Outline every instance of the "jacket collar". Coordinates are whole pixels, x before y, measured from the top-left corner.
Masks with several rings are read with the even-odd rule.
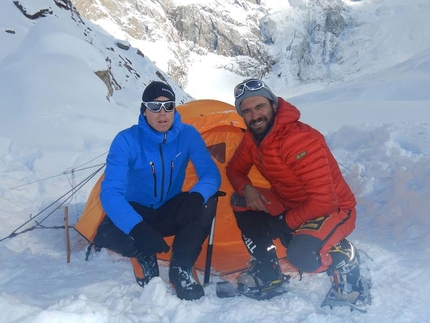
[[[145,117],[141,114],[139,114],[138,125],[141,130],[143,130],[144,138],[145,136],[145,141],[150,141],[157,144],[162,143],[167,143],[171,142],[178,136],[182,126],[183,126],[180,115],[176,110],[174,113],[174,121],[170,129],[166,132],[159,132],[153,129],[148,123]]]

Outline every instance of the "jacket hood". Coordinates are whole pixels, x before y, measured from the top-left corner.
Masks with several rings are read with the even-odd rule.
[[[274,128],[275,128],[280,124],[285,125],[294,122],[298,121],[301,115],[300,111],[293,105],[287,102],[283,99],[282,98],[278,98],[278,109],[276,113],[275,120]]]

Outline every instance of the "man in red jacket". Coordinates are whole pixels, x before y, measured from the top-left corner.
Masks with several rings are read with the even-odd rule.
[[[240,275],[237,282],[239,287],[257,291],[281,285],[283,281],[273,241],[277,237],[287,249],[287,260],[302,272],[320,272],[327,271],[333,278],[335,288],[341,295],[353,295],[347,299],[353,303],[363,290],[361,279],[357,250],[352,243],[345,239],[354,229],[356,219],[355,198],[344,178],[322,134],[308,125],[299,121],[300,113],[298,109],[281,98],[275,96],[265,83],[257,79],[249,79],[237,85],[234,90],[236,111],[242,116],[248,128],[241,142],[227,166],[227,176],[235,191],[232,197],[232,207],[245,244],[252,258],[248,270]],[[270,189],[255,187],[248,175],[253,164],[271,185]]]

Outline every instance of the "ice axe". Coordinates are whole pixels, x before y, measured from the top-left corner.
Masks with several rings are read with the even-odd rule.
[[[211,269],[212,256],[213,248],[214,233],[215,229],[215,226],[216,214],[212,221],[211,229],[209,234],[206,258],[205,270],[204,275],[204,284],[205,286],[209,284],[209,281]],[[218,197],[222,196],[226,196],[226,193],[222,191],[218,191],[215,195],[215,196],[218,202]]]

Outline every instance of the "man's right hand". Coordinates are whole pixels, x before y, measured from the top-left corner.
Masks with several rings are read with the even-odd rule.
[[[271,204],[271,202],[256,188],[250,184],[246,184],[242,190],[242,192],[244,195],[246,200],[247,206],[253,209],[263,211],[267,213],[270,213],[265,204]]]
[[[134,240],[138,248],[138,252],[145,256],[148,255],[152,255],[156,253],[169,252],[170,248],[160,234],[148,224],[144,221],[137,223],[137,225],[130,231],[130,235]]]

